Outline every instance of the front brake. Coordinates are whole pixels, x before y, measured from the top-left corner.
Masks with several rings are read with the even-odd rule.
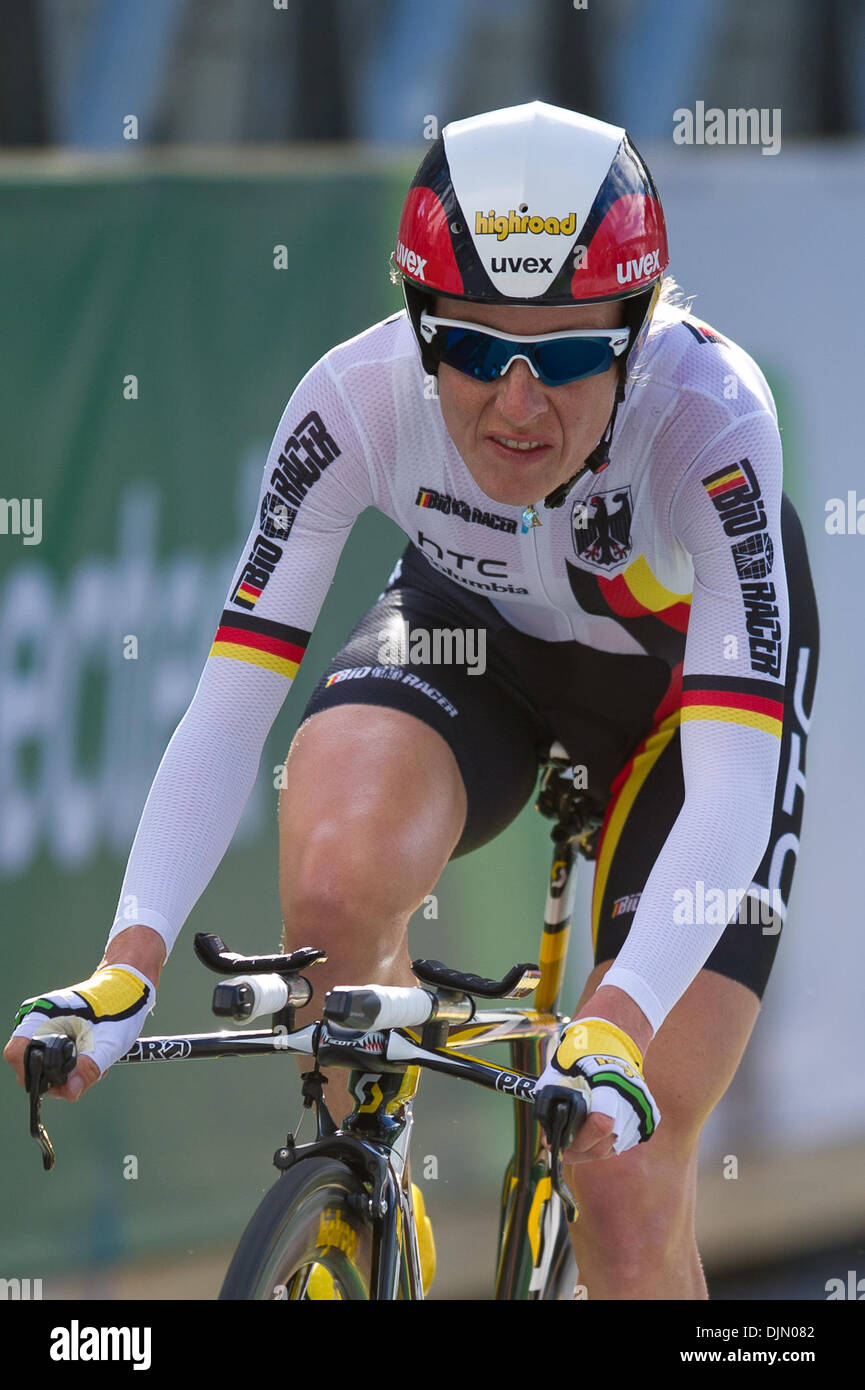
[[[551,1184],[562,1202],[568,1222],[573,1223],[577,1213],[576,1203],[562,1175],[562,1151],[569,1148],[586,1117],[588,1112],[587,1098],[583,1092],[562,1086],[546,1086],[536,1093],[535,1106],[536,1118],[542,1127],[550,1147]]]
[[[76,1052],[74,1040],[67,1035],[54,1034],[31,1038],[25,1051],[24,1064],[25,1085],[29,1095],[29,1124],[31,1137],[36,1138],[42,1149],[43,1168],[46,1172],[53,1167],[55,1159],[53,1147],[47,1131],[41,1121],[41,1106],[43,1094],[52,1087],[62,1087],[76,1065]]]

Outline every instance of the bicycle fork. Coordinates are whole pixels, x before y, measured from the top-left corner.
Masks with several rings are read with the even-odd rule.
[[[372,1225],[374,1235],[370,1293],[375,1300],[396,1300],[401,1292],[404,1298],[421,1300],[424,1296],[408,1163],[413,1118],[412,1103],[419,1079],[419,1069],[411,1066],[403,1072],[391,1073],[351,1070],[349,1088],[357,1103],[337,1133],[323,1099],[322,1084],[309,1085],[310,1098],[315,1103],[318,1135],[315,1143],[296,1150],[290,1145],[278,1151],[274,1161],[281,1170],[304,1158],[326,1154],[342,1160],[362,1183],[362,1190],[357,1197],[360,1215]],[[321,1077],[320,1067],[328,1062],[326,1043],[318,1048],[316,1072],[304,1075]],[[330,1039],[331,1048],[335,1050],[335,1039]]]

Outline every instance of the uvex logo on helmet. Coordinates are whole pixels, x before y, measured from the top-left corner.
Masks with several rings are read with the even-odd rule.
[[[493,273],[498,273],[509,271],[515,274],[521,270],[527,273],[552,273],[552,258],[520,257],[492,257],[490,261],[490,268]]]
[[[495,235],[500,242],[512,234],[526,234],[524,233],[573,236],[576,231],[576,212],[571,212],[562,218],[553,216],[523,215],[512,208],[507,214],[497,214],[492,210],[485,214],[481,212],[475,212],[475,235]]]
[[[424,269],[428,258],[422,258],[414,251],[405,246],[399,239],[396,248],[395,258],[398,264],[410,274],[420,280],[425,280]]]
[[[657,273],[659,268],[660,249],[656,249],[643,255],[637,260],[631,259],[623,266],[621,262],[616,265],[617,279],[620,284],[625,284],[638,281],[646,276]]]

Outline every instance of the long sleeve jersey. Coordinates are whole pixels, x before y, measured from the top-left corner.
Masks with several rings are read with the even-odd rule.
[[[213,644],[191,704],[169,743],[151,788],[130,854],[111,937],[136,921],[159,932],[169,950],[231,842],[257,773],[264,742],[293,681],[354,521],[369,506],[392,518],[439,574],[489,600],[514,628],[551,643],[577,641],[607,652],[664,657],[671,671],[668,713],[680,719],[685,800],[641,896],[628,939],[604,981],[629,993],[656,1029],[701,968],[723,931],[722,925],[675,926],[674,895],[696,883],[748,885],[768,843],[779,757],[789,607],[780,531],[782,456],[775,407],[765,379],[749,354],[683,310],[661,304],[617,415],[610,465],[601,475],[585,475],[559,510],[538,509],[543,525],[527,526],[520,509],[496,503],[481,491],[447,432],[438,399],[424,377],[408,317],[398,313],[326,353],[301,380],[286,406],[265,464],[256,515],[233,577]]]

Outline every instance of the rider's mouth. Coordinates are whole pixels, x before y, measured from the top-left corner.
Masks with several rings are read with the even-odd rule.
[[[515,460],[536,460],[548,452],[553,447],[547,441],[534,439],[530,436],[522,437],[498,434],[489,434],[487,439],[492,445],[499,456]]]

